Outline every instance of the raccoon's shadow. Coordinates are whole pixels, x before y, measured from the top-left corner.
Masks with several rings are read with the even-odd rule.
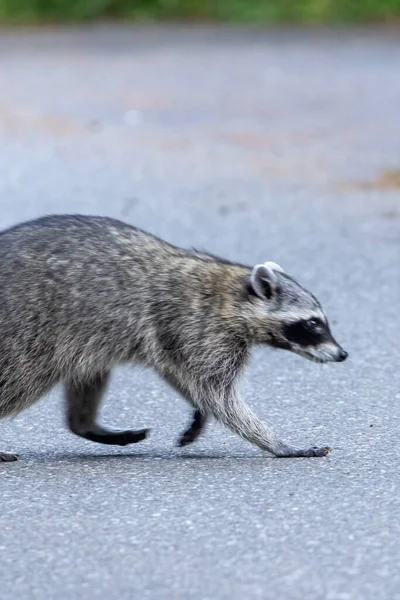
[[[42,452],[29,452],[22,454],[19,462],[72,462],[78,463],[90,461],[92,463],[101,463],[113,461],[130,460],[151,462],[166,461],[178,462],[190,460],[235,460],[252,459],[257,458],[255,455],[242,453],[206,452],[184,452],[180,453],[156,451],[151,452],[129,453],[93,453],[83,452],[61,451],[56,453]],[[263,460],[273,457],[263,455]]]

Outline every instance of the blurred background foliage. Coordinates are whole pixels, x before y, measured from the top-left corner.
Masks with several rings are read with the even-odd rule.
[[[400,0],[0,0],[0,21],[4,23],[28,23],[91,20],[100,19],[165,20],[190,20],[197,21],[206,20],[249,23],[313,23],[383,21],[400,19]]]

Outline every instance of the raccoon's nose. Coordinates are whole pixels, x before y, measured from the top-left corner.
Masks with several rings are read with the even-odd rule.
[[[348,357],[348,353],[343,349],[341,348],[339,351],[338,358],[338,362],[340,362],[344,361]]]

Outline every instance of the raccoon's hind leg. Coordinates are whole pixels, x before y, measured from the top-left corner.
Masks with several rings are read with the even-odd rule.
[[[195,408],[190,426],[182,433],[178,440],[177,445],[182,447],[192,443],[199,437],[203,430],[208,419],[206,413],[198,409],[189,392],[185,389],[185,385],[180,381],[177,376],[170,373],[163,372],[162,376],[169,384],[173,388]]]
[[[13,373],[5,379],[0,379],[0,388],[2,393],[0,395],[0,420],[23,411],[24,409],[33,404],[51,387],[51,382],[48,382],[45,377],[41,377],[40,369],[36,374],[36,379],[32,374],[35,372],[27,367],[22,375]],[[19,457],[17,454],[6,452],[0,452],[0,463],[17,461]],[[4,385],[7,380],[7,386]]]
[[[68,424],[71,431],[79,436],[92,441],[104,444],[125,446],[125,445],[139,442],[145,439],[148,431],[147,429],[137,430],[116,430],[108,429],[96,423],[96,418],[99,405],[107,384],[109,373],[96,375],[91,381],[83,383],[69,382],[65,382],[65,392],[67,404],[67,410]]]
[[[18,455],[10,453],[0,452],[0,463],[3,462],[10,462],[18,460]],[[5,410],[3,406],[3,410],[0,405],[0,419],[10,414],[10,411]]]
[[[192,443],[198,438],[202,431],[206,423],[207,418],[200,410],[196,409],[193,414],[193,419],[191,424],[189,428],[183,432],[181,436],[178,441],[178,445],[182,447]]]
[[[18,455],[10,453],[6,453],[0,452],[0,462],[8,462],[17,461],[18,459]]]

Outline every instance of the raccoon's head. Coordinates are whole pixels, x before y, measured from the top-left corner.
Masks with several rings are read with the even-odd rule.
[[[265,343],[276,348],[286,349],[296,353],[305,358],[319,363],[344,361],[349,354],[336,342],[331,333],[327,318],[318,300],[309,292],[288,275],[275,263],[268,262],[262,265],[257,265],[253,268],[250,279],[250,288],[256,313],[257,330],[255,334],[258,342]]]

